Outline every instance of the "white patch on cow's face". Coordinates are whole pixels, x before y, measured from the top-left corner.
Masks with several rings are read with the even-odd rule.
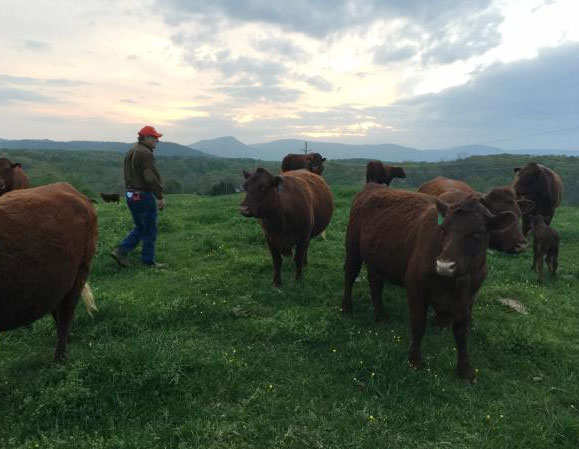
[[[453,277],[455,273],[456,269],[456,263],[452,261],[448,261],[437,259],[436,262],[436,271],[439,275],[449,277]]]

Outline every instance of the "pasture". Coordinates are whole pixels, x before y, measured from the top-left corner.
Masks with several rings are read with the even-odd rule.
[[[242,195],[207,198],[187,195],[169,195],[159,221],[158,259],[170,266],[158,272],[139,267],[136,253],[133,268],[121,270],[107,254],[132,226],[126,205],[99,203],[100,237],[90,281],[100,311],[91,319],[80,303],[73,326],[68,362],[63,366],[52,365],[55,331],[49,316],[28,327],[0,335],[0,448],[454,448],[579,448],[579,226],[579,208],[561,207],[552,223],[561,236],[558,278],[554,281],[547,275],[543,285],[531,271],[532,251],[516,256],[488,251],[489,275],[476,300],[473,313],[474,328],[468,340],[471,363],[479,372],[475,386],[458,380],[452,331],[439,332],[429,325],[422,345],[425,368],[414,372],[406,363],[410,335],[404,290],[386,285],[382,299],[391,322],[387,325],[374,325],[365,271],[355,285],[353,318],[339,314],[343,283],[344,235],[354,188],[334,188],[336,210],[326,238],[312,241],[303,284],[293,282],[293,261],[284,258],[282,290],[272,288],[272,262],[257,220],[243,218],[237,211]],[[515,299],[525,305],[527,314],[519,313],[500,303],[498,299]]]

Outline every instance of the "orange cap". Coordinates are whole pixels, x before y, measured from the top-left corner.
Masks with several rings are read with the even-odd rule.
[[[163,134],[157,132],[154,127],[150,126],[144,126],[138,133],[139,136],[144,137],[151,136],[159,138],[162,137]]]

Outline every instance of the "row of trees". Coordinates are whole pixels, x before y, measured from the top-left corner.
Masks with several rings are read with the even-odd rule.
[[[457,161],[434,163],[400,163],[407,175],[407,179],[394,179],[392,187],[415,189],[424,182],[437,176],[444,176],[465,181],[479,191],[486,191],[493,187],[511,184],[514,168],[534,160],[550,167],[562,176],[565,187],[564,203],[579,206],[579,158],[563,156],[544,156],[536,157],[513,155],[474,156]],[[120,192],[124,190],[122,170],[123,153],[96,151],[89,152],[57,151],[0,150],[0,155],[21,163],[29,175],[32,186],[61,181],[68,181],[88,196],[96,198],[99,192]],[[187,157],[158,157],[158,164],[167,193],[193,193],[205,195],[229,194],[239,190],[243,182],[242,169],[251,171],[261,166],[276,174],[280,171],[280,163],[259,161],[248,159],[195,158]],[[365,181],[366,159],[327,161],[324,176],[330,185],[357,186],[361,187]]]

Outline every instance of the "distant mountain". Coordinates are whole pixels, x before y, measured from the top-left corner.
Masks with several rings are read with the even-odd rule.
[[[227,136],[209,140],[205,140],[199,141],[188,146],[194,148],[209,154],[220,157],[231,158],[247,158],[260,159],[260,152],[250,146],[243,143],[231,136]]]
[[[0,149],[20,149],[39,150],[92,151],[126,152],[135,143],[91,141],[72,141],[62,142],[43,139],[44,140],[12,140],[0,139]],[[155,152],[159,156],[174,156],[197,157],[212,157],[210,155],[189,147],[175,143],[160,141]]]

